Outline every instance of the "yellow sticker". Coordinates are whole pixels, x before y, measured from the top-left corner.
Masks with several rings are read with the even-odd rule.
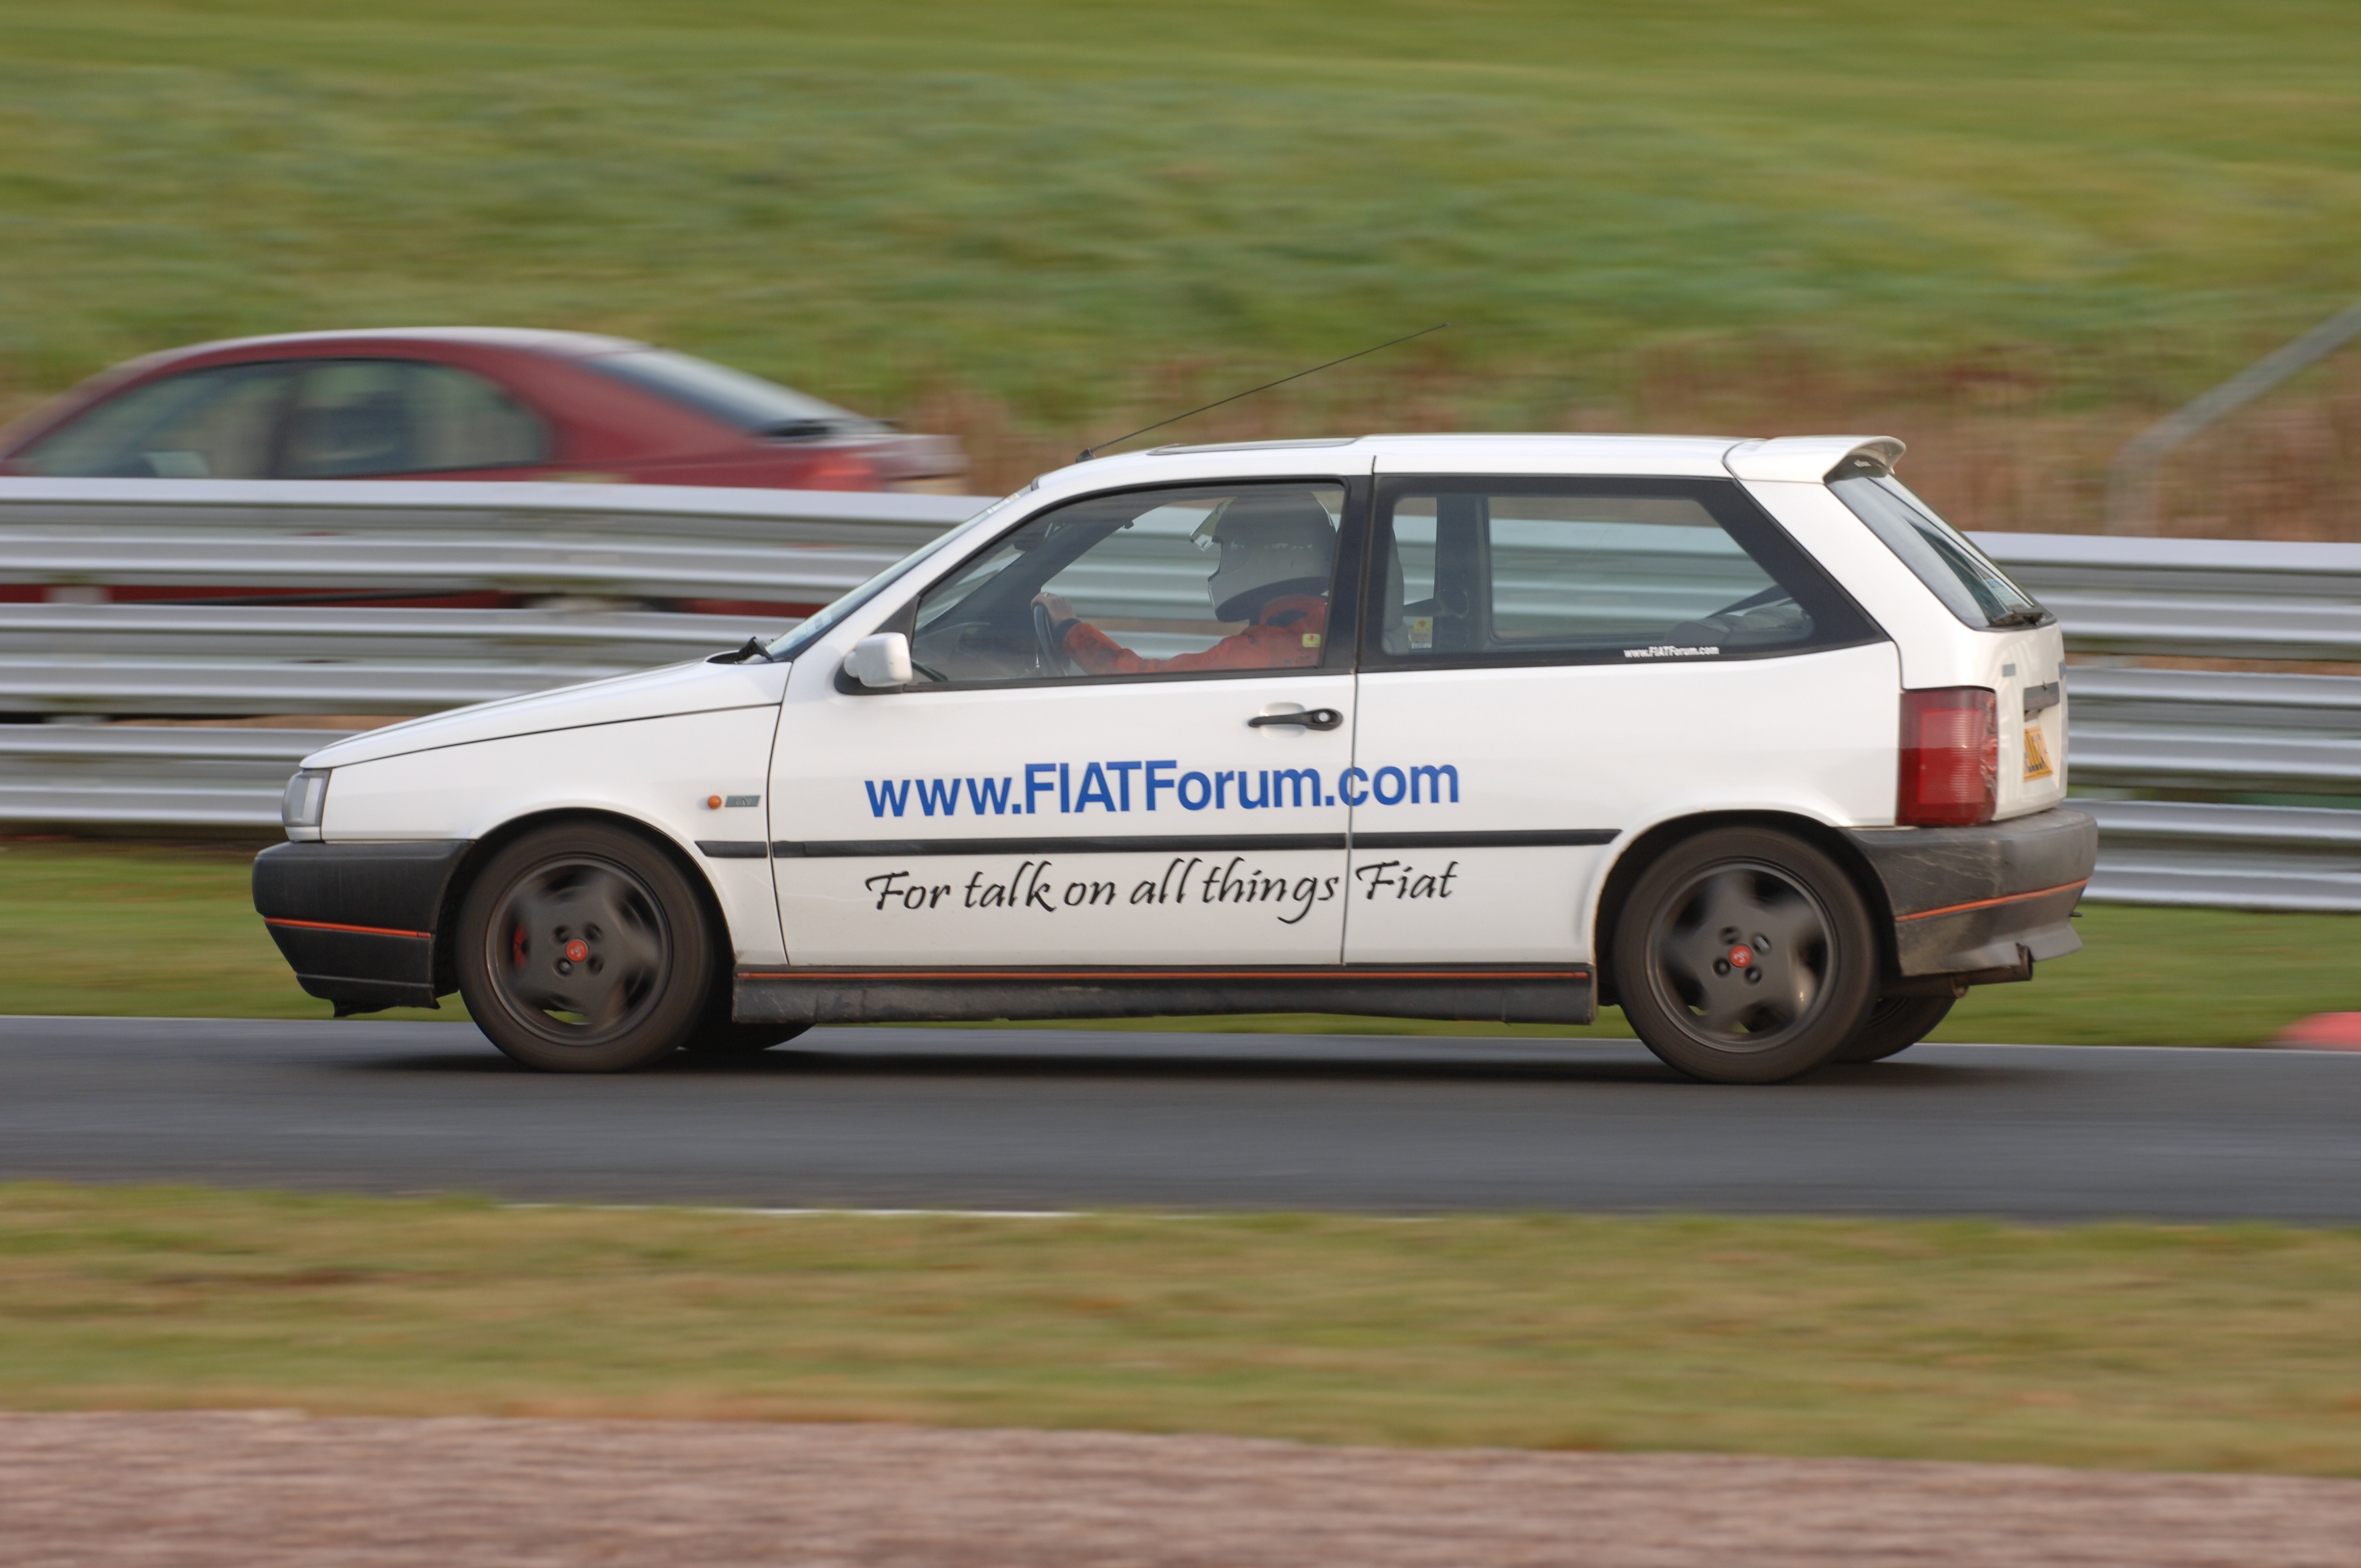
[[[2025,729],[2024,750],[2024,778],[2028,781],[2052,777],[2053,770],[2040,727],[2037,724],[2028,724]]]
[[[1314,649],[1321,647],[1323,640],[1322,634],[1315,632],[1301,633],[1301,646],[1307,649]]]

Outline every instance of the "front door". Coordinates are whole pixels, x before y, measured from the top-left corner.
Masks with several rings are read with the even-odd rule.
[[[1768,809],[1806,807],[1835,820],[1890,810],[1896,660],[1892,646],[1783,532],[1730,482],[1708,480],[1453,477],[1381,478],[1376,500],[1356,745],[1347,960],[1583,961],[1596,954],[1587,920],[1611,844],[1653,822],[1736,803]]]
[[[1354,706],[1349,655],[1330,623],[1345,484],[1257,482],[1122,492],[1079,501],[1028,521],[944,576],[892,624],[911,635],[916,678],[903,690],[847,692],[832,670],[797,668],[790,684],[773,770],[771,834],[791,966],[1337,964],[1341,956]]]

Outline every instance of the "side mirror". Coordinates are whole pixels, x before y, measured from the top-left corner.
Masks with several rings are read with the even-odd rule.
[[[844,671],[861,686],[877,689],[897,688],[910,684],[913,675],[908,638],[899,631],[871,635],[857,641],[844,661]]]

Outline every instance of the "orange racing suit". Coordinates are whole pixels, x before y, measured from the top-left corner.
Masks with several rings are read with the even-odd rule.
[[[1083,620],[1072,621],[1063,636],[1064,650],[1083,671],[1095,674],[1306,667],[1319,663],[1329,612],[1328,599],[1322,595],[1301,594],[1277,598],[1266,604],[1252,624],[1207,649],[1161,659],[1143,658]]]

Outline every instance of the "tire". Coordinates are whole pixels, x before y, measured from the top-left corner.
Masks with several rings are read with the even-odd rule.
[[[1946,1016],[1958,999],[1948,995],[1881,996],[1854,1035],[1845,1042],[1830,1060],[1849,1064],[1871,1063],[1894,1056],[1924,1039]]]
[[[1866,905],[1844,872],[1827,854],[1788,835],[1763,828],[1730,828],[1706,831],[1674,846],[1639,876],[1615,927],[1613,964],[1621,1005],[1642,1041],[1665,1063],[1692,1077],[1720,1083],[1769,1083],[1794,1078],[1830,1060],[1870,1014],[1878,977],[1878,950]]]
[[[809,1025],[737,1023],[725,1017],[708,1018],[695,1030],[680,1048],[693,1056],[705,1060],[723,1060],[751,1057],[796,1037],[807,1031]]]
[[[701,903],[686,874],[662,850],[631,832],[601,824],[572,824],[531,832],[496,853],[475,878],[460,907],[456,963],[462,996],[480,1028],[498,1048],[522,1064],[543,1070],[596,1072],[629,1070],[670,1054],[693,1034],[708,1005],[717,951]]]

